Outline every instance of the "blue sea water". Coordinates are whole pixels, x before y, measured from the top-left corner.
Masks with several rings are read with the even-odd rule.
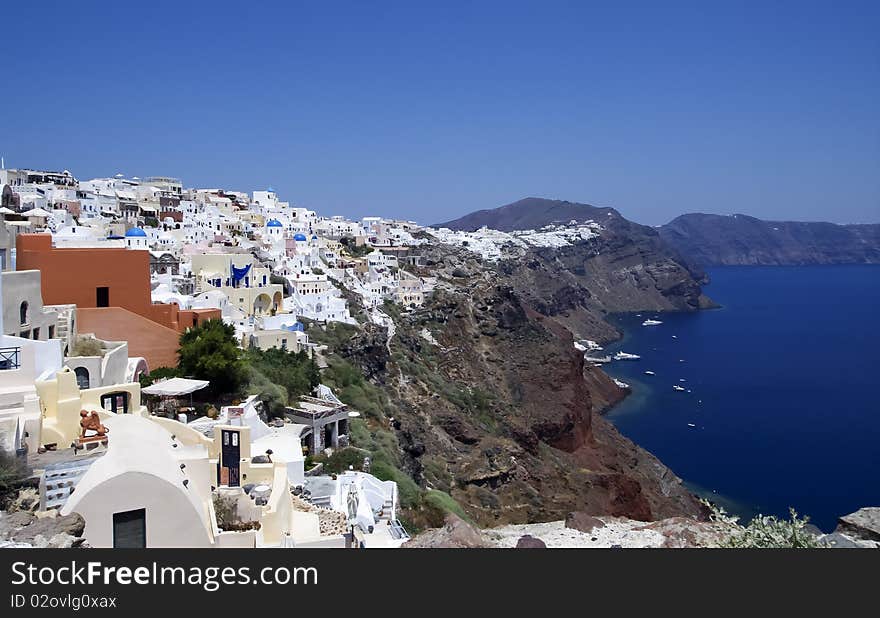
[[[626,332],[622,340],[605,348],[610,354],[620,350],[641,355],[641,361],[617,361],[605,366],[609,374],[631,384],[634,392],[607,416],[625,434],[673,469],[695,492],[708,496],[745,520],[758,513],[787,515],[790,505],[825,531],[834,529],[838,517],[864,506],[880,506],[880,406],[878,402],[878,357],[880,350],[880,265],[789,267],[724,267],[710,270],[711,283],[704,291],[723,308],[695,313],[620,315],[612,319]],[[657,317],[664,324],[643,328],[642,320]],[[675,392],[673,385],[681,385],[691,392]]]

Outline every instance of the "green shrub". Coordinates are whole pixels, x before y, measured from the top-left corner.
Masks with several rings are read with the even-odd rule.
[[[442,522],[447,513],[453,513],[466,521],[473,523],[471,519],[457,501],[445,492],[433,489],[426,491],[424,497],[425,508],[435,510],[442,516],[438,519]],[[436,522],[437,516],[431,518]]]
[[[350,465],[354,470],[360,470],[363,464],[364,458],[370,455],[369,451],[363,449],[352,447],[348,447],[335,450],[332,455],[328,457],[322,454],[314,457],[314,461],[324,463],[324,473],[341,473],[349,469]]]
[[[271,418],[284,416],[286,407],[292,405],[302,396],[311,394],[320,382],[320,372],[313,360],[303,351],[296,353],[275,348],[264,351],[253,348],[243,354],[247,367],[247,382],[246,389],[249,394],[257,394],[267,407],[267,415]]]
[[[141,387],[144,388],[149,386],[162,379],[168,379],[176,377],[181,377],[181,373],[177,367],[158,367],[147,373],[149,374],[141,375],[139,379]]]
[[[789,508],[790,520],[782,519],[775,516],[757,515],[746,526],[738,525],[736,517],[729,516],[721,507],[708,503],[713,512],[712,519],[730,526],[731,530],[730,536],[719,546],[730,548],[818,548],[822,546],[814,535],[805,529],[809,521],[808,517],[800,518],[793,508]]]
[[[72,346],[69,356],[73,357],[82,356],[103,356],[104,350],[100,341],[94,337],[81,335],[78,334]]]
[[[422,501],[422,490],[411,477],[396,467],[387,463],[374,461],[371,467],[371,473],[381,480],[390,480],[397,483],[399,495],[399,503],[402,508],[416,508],[420,506]]]
[[[0,494],[13,490],[23,480],[27,473],[26,465],[16,456],[4,452],[0,452]]]

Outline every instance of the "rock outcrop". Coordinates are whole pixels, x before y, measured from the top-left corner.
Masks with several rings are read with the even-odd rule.
[[[29,511],[14,511],[12,512],[0,512],[0,543],[10,546],[19,546],[63,548],[83,546],[84,542],[82,536],[86,523],[78,513],[60,517],[56,511],[48,511],[35,514]]]
[[[491,542],[485,538],[480,530],[454,514],[448,514],[443,527],[426,531],[407,542],[402,546],[406,548],[486,548],[492,546]]]
[[[529,535],[524,535],[517,541],[516,546],[517,549],[540,549],[547,548],[547,546],[543,540]]]
[[[565,519],[565,527],[574,529],[581,532],[590,533],[596,528],[601,528],[605,525],[603,521],[598,518],[583,512],[573,512],[568,514]]]
[[[835,532],[846,536],[865,541],[880,542],[880,507],[865,507],[855,512],[840,518]]]
[[[486,530],[482,534],[493,546],[505,548],[517,547],[522,538],[527,537],[538,539],[548,548],[689,548],[721,546],[730,534],[730,528],[727,524],[715,521],[709,522],[683,517],[667,518],[648,523],[630,519],[603,516],[589,523],[585,520],[584,530],[568,525],[569,521],[557,521],[529,524],[508,525]]]

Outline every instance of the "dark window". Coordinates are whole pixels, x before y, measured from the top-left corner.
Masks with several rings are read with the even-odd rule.
[[[109,307],[109,287],[97,287],[96,290],[96,307]]]
[[[117,414],[123,414],[128,413],[128,405],[129,393],[124,391],[106,394],[101,396],[101,407],[105,410]]]
[[[90,375],[88,369],[84,367],[78,367],[74,369],[75,374],[77,383],[79,389],[84,390],[90,388]]]
[[[23,301],[20,306],[20,325],[24,325],[28,323],[28,311],[29,305],[27,301]]]
[[[146,548],[146,532],[145,509],[138,509],[113,514],[113,548]]]

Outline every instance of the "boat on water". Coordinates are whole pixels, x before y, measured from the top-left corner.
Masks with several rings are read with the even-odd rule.
[[[673,385],[673,389],[677,391],[683,392],[686,390],[685,388],[678,385]]]
[[[654,326],[662,324],[662,321],[657,320],[653,319],[647,319],[642,322],[642,326],[644,327],[649,326]]]
[[[628,353],[621,351],[616,353],[613,357],[615,361],[626,360],[639,360],[641,356],[634,354]]]
[[[611,362],[611,356],[607,355],[603,357],[597,357],[585,356],[584,359],[587,362],[594,364],[606,364]]]
[[[672,335],[673,340],[674,339],[677,339],[677,336],[676,335]]]
[[[655,375],[655,372],[650,370],[647,370],[643,372],[645,373],[643,374],[647,375],[651,375],[651,376]]]
[[[697,426],[693,423],[688,423],[687,425],[692,428],[694,428]]]

